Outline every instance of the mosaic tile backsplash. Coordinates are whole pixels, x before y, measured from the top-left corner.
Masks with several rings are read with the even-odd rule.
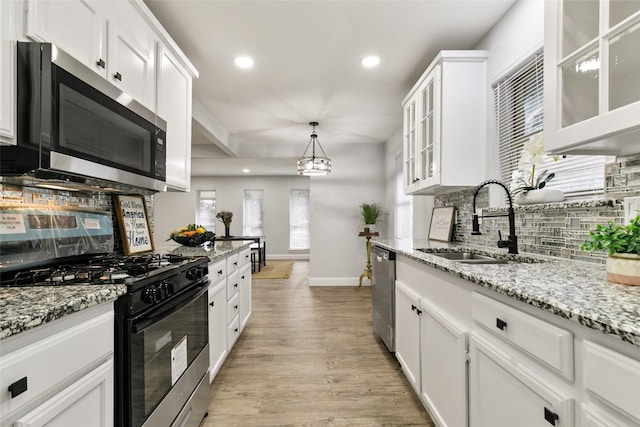
[[[47,205],[74,208],[84,208],[95,209],[106,212],[111,214],[114,231],[114,252],[119,253],[123,253],[123,247],[117,223],[117,219],[113,207],[113,198],[111,193],[89,193],[77,192],[31,187],[24,187],[12,185],[6,185],[0,184],[0,205]],[[149,226],[153,231],[153,220],[154,216],[153,203],[153,196],[145,196],[145,201],[147,205],[147,211],[149,218]]]
[[[623,198],[640,195],[640,154],[616,158],[615,162],[607,164],[605,168],[605,193],[601,199],[532,205],[516,206],[515,211],[519,251],[589,262],[605,263],[607,254],[603,252],[582,252],[579,247],[588,238],[589,232],[598,224],[606,224],[609,220],[619,225],[624,222]],[[491,246],[495,247],[498,240],[498,231],[501,231],[504,239],[508,233],[508,217],[483,218],[480,227],[482,235],[476,236],[471,235],[473,194],[474,189],[445,194],[435,198],[435,206],[455,206],[457,211],[453,241]],[[488,188],[484,187],[480,192],[476,200],[476,207],[483,209],[483,214],[506,214],[506,208],[489,208]]]

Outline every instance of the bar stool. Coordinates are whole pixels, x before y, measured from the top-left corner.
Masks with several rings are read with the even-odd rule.
[[[251,257],[252,273],[256,273],[256,265],[257,267],[257,271],[260,272],[261,270],[262,258],[262,254],[261,249],[259,244],[254,244],[258,246],[251,245]]]

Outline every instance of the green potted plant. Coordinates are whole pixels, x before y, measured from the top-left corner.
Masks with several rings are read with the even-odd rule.
[[[607,279],[613,282],[631,285],[640,285],[640,215],[638,215],[626,226],[620,225],[616,225],[610,220],[607,225],[598,224],[595,230],[590,231],[590,238],[581,245],[581,250],[586,251],[590,251],[603,250],[608,251],[607,266]]]
[[[377,222],[379,218],[385,214],[384,210],[381,204],[377,203],[364,203],[360,205],[361,211],[361,216],[365,226],[365,231],[366,228],[373,229]]]

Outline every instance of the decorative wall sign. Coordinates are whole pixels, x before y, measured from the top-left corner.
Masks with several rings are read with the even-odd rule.
[[[153,251],[154,247],[149,225],[146,204],[143,196],[130,196],[114,195],[114,206],[122,239],[124,252],[125,255],[134,254]]]
[[[429,234],[429,239],[447,242],[451,240],[451,236],[453,228],[454,215],[455,211],[455,207],[441,207],[439,208],[433,208]]]

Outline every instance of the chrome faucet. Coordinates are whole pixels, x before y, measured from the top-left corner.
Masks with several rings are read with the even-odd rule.
[[[478,218],[487,217],[498,217],[507,216],[509,221],[509,233],[507,240],[503,240],[500,230],[498,231],[499,237],[497,244],[498,248],[508,248],[508,254],[518,254],[517,236],[515,230],[515,216],[511,194],[505,185],[501,182],[497,180],[487,180],[479,185],[474,191],[473,202],[472,229],[472,235],[481,235]],[[508,213],[506,214],[476,215],[476,198],[480,189],[490,184],[495,184],[501,186],[505,191],[507,195],[509,204]]]

